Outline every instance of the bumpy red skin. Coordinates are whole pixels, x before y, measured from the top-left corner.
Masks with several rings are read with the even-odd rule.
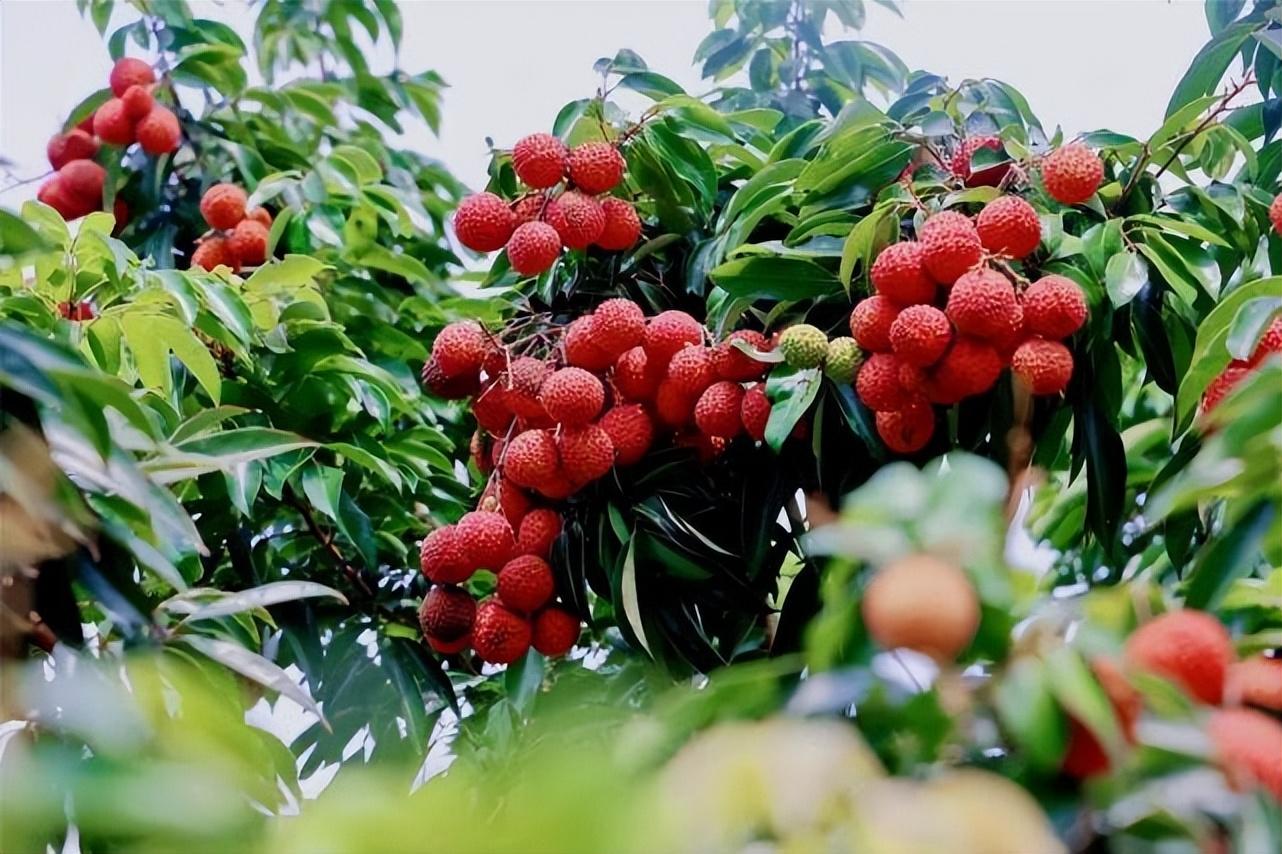
[[[1017,196],[1002,196],[986,204],[976,218],[975,227],[984,248],[990,252],[1021,259],[1035,251],[1041,239],[1041,224],[1036,210],[1025,200]]]
[[[1262,712],[1248,709],[1226,709],[1213,712],[1207,726],[1207,732],[1231,786],[1239,791],[1267,790],[1276,801],[1282,802],[1282,762],[1278,758],[1282,753],[1282,723]]]
[[[613,298],[603,302],[594,310],[590,327],[591,336],[596,346],[610,358],[605,368],[623,353],[633,347],[641,344],[644,339],[646,324],[644,312],[635,302],[624,298]]]
[[[1142,711],[1143,701],[1141,696],[1117,665],[1108,659],[1098,658],[1091,662],[1095,675],[1107,695],[1126,743],[1134,744],[1136,723]],[[1089,729],[1070,715],[1068,744],[1061,766],[1063,772],[1080,780],[1106,773],[1111,769],[1111,760],[1103,746]]]
[[[949,292],[946,309],[947,316],[959,333],[989,340],[1005,337],[1020,310],[1018,299],[1010,282],[1001,274],[987,268],[980,268],[969,272],[960,277]]]
[[[589,196],[573,191],[562,194],[558,200],[558,206],[561,216],[559,222],[553,224],[561,238],[563,244],[570,249],[579,250],[585,249],[599,238],[605,226],[605,214],[600,203]]]
[[[873,353],[861,366],[857,375],[855,384],[856,392],[865,405],[876,412],[894,411],[904,408],[910,401],[910,397],[899,382],[899,369],[900,363],[896,355],[885,353]]]
[[[559,512],[546,508],[536,508],[529,511],[520,522],[516,543],[516,550],[519,555],[532,555],[546,559],[550,554],[552,547],[562,530],[563,522]]]
[[[1010,164],[1006,163],[995,165],[972,172],[971,163],[974,153],[981,149],[1001,150],[1003,146],[999,137],[993,136],[977,136],[966,138],[955,151],[950,162],[950,168],[954,175],[963,180],[966,187],[989,186],[998,186],[1009,171]]]
[[[222,183],[211,186],[203,195],[199,205],[202,216],[211,228],[225,230],[233,228],[245,218],[246,211],[247,195],[244,189],[234,184]]]
[[[687,395],[698,396],[716,379],[713,357],[709,348],[702,346],[688,346],[676,353],[669,362],[666,373],[666,379],[677,389]]]
[[[1238,384],[1250,374],[1251,366],[1246,362],[1239,360],[1234,360],[1208,385],[1202,397],[1201,405],[1203,412],[1211,412],[1223,401]]]
[[[262,207],[257,207],[246,211],[246,217],[261,224],[270,229],[273,223],[273,219],[271,213],[266,209]]]
[[[581,368],[569,367],[554,371],[543,383],[539,396],[547,415],[557,423],[572,426],[586,424],[599,414],[604,404],[604,388],[596,376]]]
[[[893,352],[902,362],[920,367],[932,365],[942,357],[952,339],[952,326],[944,312],[928,304],[907,307],[899,313],[891,327],[889,336]]]
[[[1210,705],[1219,705],[1223,699],[1227,673],[1236,656],[1230,636],[1222,624],[1210,614],[1190,609],[1166,613],[1144,624],[1129,637],[1125,649],[1126,660],[1132,668],[1153,673],[1173,681],[1193,698]]]
[[[523,521],[530,507],[530,500],[520,487],[506,477],[491,478],[484,491],[478,509],[500,512],[515,531]],[[495,442],[492,451],[501,451],[501,443]],[[496,463],[500,454],[494,452],[493,457]]]
[[[506,245],[509,262],[513,270],[523,276],[536,276],[548,270],[556,261],[560,254],[562,247],[561,237],[554,227],[544,222],[528,222],[516,227]]]
[[[655,397],[655,413],[660,424],[670,428],[679,428],[688,424],[693,414],[693,410],[696,399],[669,381],[665,380],[659,384]]]
[[[621,154],[613,145],[603,142],[588,142],[580,145],[571,150],[568,157],[568,171],[573,184],[586,193],[595,195],[609,191],[619,184],[624,174],[625,162]]]
[[[1011,371],[1017,379],[1027,385],[1032,394],[1040,396],[1059,394],[1066,389],[1071,379],[1073,370],[1073,359],[1070,351],[1061,343],[1038,338],[1031,338],[1018,346],[1011,358]]]
[[[1273,319],[1257,343],[1248,361],[1251,366],[1256,366],[1275,353],[1282,352],[1282,315]]]
[[[126,57],[118,60],[113,67],[109,77],[109,85],[113,94],[117,97],[123,96],[130,87],[135,85],[146,87],[156,82],[155,74],[150,65],[143,61],[135,58]]]
[[[850,329],[853,337],[862,349],[872,352],[888,353],[892,351],[892,344],[890,338],[890,330],[901,308],[883,295],[874,295],[861,301],[854,307],[850,319]]]
[[[457,654],[468,648],[471,642],[470,634],[454,641],[446,641],[429,635],[425,635],[425,639],[431,649],[441,655],[452,655]]]
[[[621,404],[613,407],[600,418],[599,425],[609,436],[614,447],[616,455],[615,464],[620,467],[627,467],[635,464],[642,459],[651,446],[654,436],[654,424],[644,407],[638,404]]]
[[[1049,195],[1061,204],[1072,205],[1083,203],[1092,197],[1102,182],[1104,175],[1104,163],[1098,156],[1083,144],[1074,143],[1059,148],[1044,158],[1041,165],[1043,182]]]
[[[419,613],[420,625],[424,635],[439,641],[450,642],[466,637],[471,632],[476,612],[476,602],[468,592],[453,585],[435,585],[424,599]]]
[[[958,335],[944,357],[929,371],[926,393],[932,403],[952,404],[970,396],[981,394],[991,389],[999,377],[1004,366],[1002,360],[993,347],[979,340]]]
[[[1081,328],[1087,317],[1088,309],[1082,289],[1072,280],[1058,274],[1049,274],[1032,283],[1023,295],[1022,302],[1025,326],[1030,333],[1056,340],[1066,338]]]
[[[433,530],[425,538],[420,549],[420,569],[425,577],[438,584],[456,584],[464,582],[473,574],[474,568],[469,565],[468,559],[458,539],[456,526],[450,525]]]
[[[667,310],[651,318],[647,326],[643,343],[648,356],[665,366],[674,354],[687,345],[697,345],[703,343],[703,326],[686,312],[675,310]]]
[[[965,273],[978,265],[982,257],[983,249],[979,236],[969,218],[955,211],[942,211],[931,216],[924,223],[918,235],[918,241],[921,245],[922,261],[929,275],[942,285],[949,286]]]
[[[478,607],[472,633],[472,646],[482,660],[492,664],[510,664],[520,659],[529,649],[532,631],[529,621],[505,607],[496,600],[487,600]]]
[[[644,347],[638,346],[630,349],[621,355],[614,365],[613,383],[616,390],[624,399],[635,401],[649,401],[653,398],[665,373],[664,367],[649,357]]]
[[[76,128],[64,134],[58,134],[51,138],[46,147],[46,153],[53,169],[57,170],[73,160],[92,159],[98,153],[99,147],[98,142],[86,131]]]
[[[133,85],[119,96],[124,106],[126,115],[133,121],[139,121],[150,113],[155,103],[150,91],[146,86]]]
[[[642,232],[641,222],[633,206],[624,200],[609,196],[600,202],[605,215],[605,222],[601,233],[595,242],[599,247],[608,251],[626,251],[636,244]]]
[[[895,411],[875,412],[875,423],[878,434],[889,449],[897,454],[910,454],[919,451],[928,444],[934,433],[935,419],[933,410],[929,404],[923,401],[917,401]]]
[[[502,248],[511,238],[516,227],[516,218],[506,202],[495,194],[484,192],[463,198],[454,214],[454,229],[459,241],[467,248],[480,252],[491,252]]]
[[[1282,235],[1282,193],[1274,198],[1270,205],[1268,213],[1271,224],[1275,233]]]
[[[515,612],[529,614],[539,609],[551,599],[555,592],[555,583],[552,570],[545,560],[538,556],[524,555],[513,558],[498,572],[496,592],[503,604]]]
[[[449,377],[479,374],[484,359],[489,350],[489,342],[482,327],[474,321],[469,320],[453,321],[444,327],[433,342],[432,355],[445,375]]]
[[[239,260],[232,250],[229,241],[219,235],[203,240],[194,251],[191,258],[191,268],[196,269],[213,270],[220,266],[227,266],[235,272],[239,270]]]
[[[269,238],[269,229],[256,220],[244,219],[231,232],[228,237],[230,248],[244,266],[258,266],[266,261]]]
[[[1271,659],[1258,654],[1232,665],[1228,673],[1225,691],[1225,703],[1251,705],[1275,711],[1282,711],[1282,659]]]
[[[598,344],[600,340],[594,330],[594,315],[586,315],[575,319],[566,328],[563,340],[563,349],[566,363],[571,366],[583,368],[594,373],[603,371],[611,365],[613,360],[610,354]]]
[[[478,569],[498,570],[512,557],[515,547],[515,540],[510,523],[500,512],[474,511],[464,515],[455,526],[456,534],[463,553],[471,566]]]
[[[737,436],[743,429],[741,414],[741,408],[744,392],[738,383],[723,380],[710,385],[699,397],[694,408],[694,418],[696,426],[706,435],[730,440]]]
[[[497,436],[503,435],[511,423],[514,415],[505,403],[502,388],[496,383],[485,388],[472,400],[470,408],[481,430],[486,433]]]
[[[532,644],[537,651],[549,658],[555,658],[568,654],[578,639],[581,629],[581,623],[577,617],[558,607],[548,607],[535,616],[533,623]]]
[[[551,225],[560,233],[564,226],[564,217],[556,200],[549,198],[546,193],[536,193],[521,198],[513,208],[514,226],[533,221],[542,221]]]
[[[717,344],[713,349],[713,365],[717,376],[723,379],[739,382],[758,380],[764,376],[769,366],[766,362],[759,361],[735,346],[734,341],[740,341],[759,352],[768,352],[774,348],[768,338],[760,332],[753,330],[739,330],[730,334],[727,339]]]
[[[181,144],[181,128],[177,116],[165,107],[156,104],[135,126],[135,134],[138,142],[143,151],[154,156],[158,156],[171,153],[177,150]]]
[[[756,383],[747,389],[741,402],[740,415],[745,431],[751,438],[758,442],[763,441],[766,428],[772,409],[771,404],[766,394],[764,383]]]
[[[134,123],[126,114],[123,102],[118,98],[112,98],[102,104],[95,113],[93,126],[94,134],[103,142],[113,145],[127,146],[135,142]]]
[[[601,478],[612,468],[614,461],[614,447],[608,433],[597,424],[587,424],[581,427],[564,429],[558,439],[558,450],[561,460],[561,471],[574,485],[583,485]]]
[[[514,436],[509,442],[505,453],[503,469],[505,476],[521,487],[535,488],[558,474],[560,463],[555,441],[550,434],[542,430],[528,430]]]
[[[555,501],[563,500],[577,492],[580,487],[558,470],[556,474],[535,488],[538,493],[548,499]]]
[[[903,241],[886,247],[877,257],[870,270],[870,280],[874,291],[901,306],[928,303],[934,299],[936,284],[927,273],[922,260],[921,245],[913,241]]]
[[[535,133],[522,138],[515,144],[512,155],[514,169],[518,178],[528,186],[537,189],[549,188],[559,183],[565,175],[567,150],[563,143],[553,135],[545,133]]]
[[[446,376],[435,359],[431,358],[424,364],[421,374],[422,384],[435,395],[442,398],[454,400],[466,398],[476,393],[479,387],[479,379],[474,375],[463,374],[455,377]],[[196,260],[193,256],[193,267]]]
[[[83,202],[90,210],[97,210],[101,205],[107,170],[91,160],[74,160],[62,167],[58,173],[64,188],[72,195]]]

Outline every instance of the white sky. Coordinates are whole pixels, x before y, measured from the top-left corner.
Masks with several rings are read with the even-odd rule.
[[[401,66],[410,72],[434,67],[451,85],[444,100],[442,135],[438,140],[423,129],[411,130],[405,142],[445,161],[464,182],[474,187],[485,182],[486,135],[505,147],[525,133],[548,129],[561,104],[594,93],[593,60],[625,46],[639,52],[652,67],[695,93],[703,88],[691,60],[694,48],[710,29],[705,0],[402,0],[405,31]],[[956,80],[969,76],[994,76],[1020,88],[1048,129],[1058,123],[1071,133],[1103,127],[1143,136],[1156,130],[1173,86],[1208,35],[1200,0],[907,0],[903,20],[869,1],[868,23],[862,36],[890,47],[913,69],[924,68]],[[31,178],[47,170],[43,147],[67,111],[89,92],[104,85],[110,65],[105,46],[92,25],[77,14],[73,0],[0,0],[0,154],[18,164],[16,174]],[[245,33],[251,20],[242,2],[202,2],[196,14],[226,20]],[[34,195],[36,184],[0,192],[0,203],[10,207]]]

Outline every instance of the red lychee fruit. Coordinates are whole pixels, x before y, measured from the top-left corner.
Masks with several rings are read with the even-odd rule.
[[[536,508],[531,510],[521,519],[517,536],[516,551],[518,555],[531,555],[545,558],[549,556],[554,543],[562,531],[563,521],[559,513],[554,510],[546,508]]]
[[[492,599],[481,604],[477,610],[472,631],[472,645],[479,657],[489,664],[511,664],[525,655],[529,648],[531,637],[531,625],[527,620],[502,605],[499,601]]]
[[[702,463],[710,462],[722,454],[726,447],[727,441],[720,437],[711,437],[696,429],[682,432],[675,436],[673,442],[676,447],[694,450]]]
[[[491,512],[500,512],[512,527],[514,532],[523,520],[530,508],[530,500],[520,487],[506,477],[491,478],[482,494],[478,509]],[[494,445],[494,450],[500,450],[503,444],[497,441]],[[501,454],[497,454],[492,457],[496,463]]]
[[[467,591],[453,585],[435,585],[424,599],[419,613],[420,625],[425,636],[440,641],[451,642],[467,636],[471,632],[476,612],[476,602]]]
[[[704,330],[701,324],[683,310],[667,310],[651,318],[646,329],[643,345],[649,357],[665,366],[675,353],[688,345],[697,345],[703,342]]]
[[[1166,613],[1142,625],[1128,638],[1125,649],[1126,662],[1134,669],[1149,672],[1173,681],[1192,697],[1204,703],[1216,706],[1222,702],[1228,669],[1236,656],[1231,639],[1225,627],[1213,616],[1201,611],[1187,609]]]
[[[926,554],[917,553],[905,556],[880,568],[865,591],[860,610],[869,635],[884,649],[908,648],[930,656],[940,662],[951,661],[969,645],[980,623],[980,603],[971,581],[963,570],[954,564]]]
[[[874,291],[899,306],[928,303],[933,300],[936,288],[935,282],[929,277],[923,264],[922,246],[915,241],[903,241],[888,246],[878,255],[870,270],[870,280]]]
[[[461,320],[449,323],[438,334],[432,345],[432,356],[446,376],[478,375],[484,359],[489,349],[488,339],[482,327],[477,322],[470,320]]]
[[[1207,733],[1231,787],[1239,791],[1267,790],[1277,801],[1282,802],[1282,738],[1282,723],[1262,712],[1249,709],[1226,709],[1213,712],[1207,725]]]
[[[460,544],[455,526],[449,525],[431,531],[423,540],[420,551],[420,568],[425,577],[438,584],[456,584],[467,580],[472,574],[474,570]]]
[[[769,366],[768,362],[758,361],[733,343],[737,341],[759,352],[769,352],[773,348],[768,338],[760,332],[753,330],[739,330],[732,333],[724,340],[716,345],[712,351],[714,372],[722,379],[743,382],[757,380],[764,376]]]
[[[134,123],[126,114],[123,102],[118,98],[111,98],[98,107],[94,115],[94,134],[103,142],[113,145],[127,146],[133,143],[135,138]]]
[[[579,490],[580,486],[571,481],[564,473],[558,470],[554,476],[542,482],[535,488],[538,493],[548,499],[555,501],[564,500]]]
[[[1002,150],[1003,146],[999,136],[973,136],[965,139],[954,152],[950,164],[950,169],[955,176],[962,179],[966,187],[987,186],[998,186],[1011,168],[1009,162],[991,166],[972,172],[971,163],[974,153],[981,149]]]
[[[146,86],[132,85],[119,96],[125,108],[125,113],[129,119],[136,122],[142,119],[150,113],[155,102],[150,90]]]
[[[615,451],[615,464],[621,468],[633,465],[642,459],[651,446],[654,435],[654,423],[643,406],[636,404],[621,404],[613,407],[604,414],[599,421],[599,426],[608,434]]]
[[[764,440],[766,428],[772,409],[764,383],[756,383],[747,389],[741,401],[740,416],[745,432],[753,439],[759,442]]]
[[[502,248],[513,235],[516,227],[515,216],[504,200],[492,193],[484,192],[463,198],[454,214],[454,231],[460,242],[467,248],[480,252],[490,252]]]
[[[576,367],[580,367],[594,373],[603,371],[612,364],[613,358],[598,343],[599,339],[594,331],[593,315],[585,315],[575,319],[566,328],[562,343],[566,364]]]
[[[1134,743],[1136,723],[1142,711],[1143,701],[1138,691],[1130,684],[1125,675],[1115,663],[1105,658],[1097,658],[1091,662],[1094,673],[1109,700],[1124,738],[1129,743]],[[1109,755],[1093,733],[1076,719],[1070,716],[1068,745],[1061,766],[1063,772],[1080,780],[1108,772],[1112,765]]]
[[[624,251],[630,249],[640,237],[642,229],[641,222],[633,206],[624,200],[614,197],[607,197],[600,202],[605,215],[604,227],[596,242],[599,247],[608,251]]]
[[[181,128],[177,116],[167,108],[156,104],[135,126],[135,135],[143,151],[154,156],[159,156],[177,151],[181,144]]]
[[[109,85],[112,92],[118,98],[124,96],[131,86],[150,87],[156,80],[153,70],[149,64],[136,58],[125,57],[120,59],[114,64],[109,77]]]
[[[593,374],[581,368],[567,367],[553,372],[544,382],[539,394],[539,399],[548,415],[554,422],[570,426],[582,425],[594,419],[600,412],[604,404],[604,389],[600,380]]]
[[[550,659],[568,654],[578,639],[581,629],[581,623],[576,616],[558,607],[553,606],[545,609],[536,615],[533,622],[532,644],[537,651]]]
[[[903,408],[910,402],[910,398],[899,382],[899,360],[895,355],[884,353],[873,353],[861,366],[856,378],[856,391],[860,399],[869,408],[876,412],[895,411]]]
[[[917,452],[926,446],[932,437],[935,426],[935,418],[933,408],[927,402],[919,400],[894,411],[880,411],[875,413],[875,424],[878,434],[889,450],[899,454],[909,454]]]
[[[273,223],[273,219],[271,213],[263,207],[256,207],[246,212],[246,218],[258,222],[270,230]]]
[[[713,383],[699,396],[694,409],[694,421],[699,430],[710,436],[731,439],[738,435],[743,428],[741,416],[741,406],[744,395],[744,391],[738,383],[723,380]]]
[[[1262,655],[1257,655],[1231,665],[1227,677],[1225,695],[1225,703],[1251,705],[1275,711],[1282,711],[1282,659],[1267,658]]]
[[[688,424],[692,416],[696,398],[666,379],[659,384],[655,397],[655,413],[659,422],[663,425],[670,428],[678,428]]]
[[[533,221],[541,221],[552,225],[559,233],[564,227],[563,217],[555,199],[550,198],[547,193],[537,193],[524,196],[513,207],[514,224],[518,225]]]
[[[1278,194],[1270,204],[1268,215],[1273,228],[1276,233],[1282,234],[1282,194]]]
[[[1030,332],[1046,338],[1059,340],[1068,337],[1081,328],[1087,317],[1087,304],[1081,288],[1072,280],[1061,275],[1049,274],[1032,283],[1024,293],[1022,301],[1025,328]]]
[[[1018,346],[1011,358],[1011,367],[1013,375],[1027,386],[1033,395],[1055,395],[1067,388],[1073,372],[1073,360],[1071,352],[1061,343],[1038,338],[1031,338]]]
[[[594,344],[610,357],[605,368],[623,353],[633,347],[641,344],[644,339],[646,324],[645,316],[641,307],[631,300],[623,298],[611,298],[598,305],[591,316],[591,332]]]
[[[581,485],[594,481],[607,474],[614,464],[614,446],[608,433],[597,424],[586,424],[581,427],[563,429],[557,441],[557,446],[561,462],[561,471],[572,484]]]
[[[1088,147],[1080,143],[1072,143],[1056,150],[1044,158],[1041,165],[1043,183],[1048,194],[1061,204],[1072,205],[1083,203],[1092,197],[1102,182],[1104,175],[1104,162]]]
[[[528,430],[514,436],[509,442],[505,453],[503,469],[506,477],[518,485],[530,488],[537,488],[543,482],[558,475],[560,464],[556,443],[550,434],[543,430]]]
[[[474,432],[469,442],[469,456],[478,470],[483,474],[488,474],[493,470],[494,462],[490,448],[491,442],[486,434],[479,430]]]
[[[983,248],[978,234],[969,218],[955,211],[943,211],[928,218],[919,231],[918,240],[921,246],[922,261],[929,275],[942,285],[950,285],[965,273],[977,266],[982,258]]]
[[[1254,367],[1269,357],[1273,353],[1282,352],[1282,315],[1273,319],[1257,343],[1248,361],[1250,365]]]
[[[922,367],[934,364],[946,351],[952,337],[952,326],[944,312],[930,305],[916,305],[905,308],[900,312],[891,326],[889,336],[893,353],[903,362]]]
[[[871,352],[891,352],[890,330],[901,308],[885,296],[875,295],[861,301],[854,307],[850,319],[850,327],[852,336],[862,349]]]
[[[1017,297],[1009,280],[999,273],[989,268],[979,268],[960,276],[949,292],[946,308],[947,316],[959,333],[985,339],[999,338],[1008,332],[1020,309]]]
[[[999,197],[987,203],[976,218],[975,227],[984,248],[990,252],[1006,255],[1019,259],[1031,254],[1038,246],[1041,236],[1041,224],[1036,210],[1021,197],[1008,195]]]
[[[550,566],[541,557],[530,555],[521,555],[507,562],[498,573],[496,591],[501,603],[519,613],[529,614],[539,609],[551,599],[555,592],[555,580]]]
[[[91,210],[98,210],[101,205],[107,170],[92,160],[74,160],[64,166],[57,172],[66,191],[81,201]]]
[[[512,154],[513,166],[518,179],[530,187],[537,189],[549,188],[559,183],[564,176],[566,167],[567,149],[557,137],[546,133],[534,133],[524,137],[515,144]]]
[[[232,250],[227,240],[219,235],[202,240],[196,248],[191,257],[191,268],[211,271],[221,266],[226,266],[236,273],[239,269],[239,260]]]
[[[625,399],[636,401],[647,401],[653,398],[665,373],[664,366],[649,358],[644,347],[638,346],[630,349],[621,355],[615,364],[613,376],[614,389]]]
[[[211,228],[225,230],[233,228],[245,218],[247,195],[244,189],[236,185],[228,183],[222,183],[211,186],[203,195],[199,205],[202,216]]]
[[[1003,362],[993,347],[977,339],[958,336],[945,354],[929,373],[929,381],[926,394],[933,403],[950,404],[955,403],[966,397],[981,394],[992,388],[1003,370]]]
[[[455,526],[455,530],[458,544],[469,565],[474,568],[496,570],[500,568],[512,557],[515,547],[515,541],[511,525],[502,513],[490,511],[472,511],[464,515]]]
[[[605,142],[588,142],[577,146],[570,151],[568,157],[568,172],[574,185],[586,193],[594,195],[607,192],[617,186],[622,179],[625,167],[624,158],[614,146]]]
[[[471,642],[470,634],[462,637],[454,641],[445,641],[441,639],[435,638],[429,635],[425,635],[425,639],[431,649],[441,655],[453,655],[461,652],[469,647]]]
[[[674,354],[668,365],[665,377],[673,386],[684,394],[697,397],[716,379],[711,351],[702,345],[686,347]]]
[[[53,169],[58,170],[68,163],[77,160],[89,160],[96,156],[99,146],[96,140],[88,133],[78,128],[65,133],[53,136],[47,144],[46,152],[50,163]]]
[[[517,416],[527,421],[536,422],[547,420],[547,415],[538,397],[540,389],[550,370],[544,362],[529,356],[521,356],[512,360],[507,369],[499,376],[499,384],[505,406]]]
[[[502,388],[495,383],[483,391],[472,400],[470,408],[481,430],[492,435],[504,434],[511,423],[513,415],[505,402]]]
[[[230,247],[243,266],[258,266],[266,261],[268,244],[270,235],[269,229],[257,221],[246,218],[236,225],[227,237]]]
[[[1250,375],[1252,368],[1249,363],[1241,360],[1234,360],[1214,379],[1208,385],[1203,395],[1201,403],[1203,412],[1210,412],[1218,406],[1244,378]]]
[[[523,276],[533,276],[541,274],[550,268],[560,255],[562,244],[561,237],[553,226],[543,222],[528,222],[516,227],[506,245],[509,262],[513,270]]]
[[[453,377],[446,376],[435,359],[431,357],[423,366],[421,376],[422,384],[436,396],[446,399],[454,400],[466,398],[476,393],[479,387],[479,380],[477,376],[465,374]],[[193,256],[193,267],[196,261]],[[214,238],[220,241],[224,238]]]
[[[564,245],[569,248],[579,250],[585,249],[600,237],[605,225],[605,214],[600,203],[589,196],[573,191],[565,193],[558,198],[558,206],[561,216],[554,225]]]

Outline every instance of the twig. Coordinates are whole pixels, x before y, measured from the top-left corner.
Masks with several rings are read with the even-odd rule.
[[[342,554],[333,541],[319,526],[310,508],[288,489],[285,493],[287,503],[301,515],[311,535],[318,541],[351,583],[355,584],[368,596],[373,597],[373,592],[365,581],[358,569],[351,564]]]

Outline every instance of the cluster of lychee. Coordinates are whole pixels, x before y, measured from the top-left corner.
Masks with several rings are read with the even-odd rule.
[[[1234,359],[1206,388],[1201,403],[1204,412],[1210,412],[1226,398],[1232,390],[1258,368],[1260,364],[1272,354],[1282,352],[1282,315],[1271,322],[1247,359]]]
[[[549,602],[554,593],[547,550],[561,529],[556,505],[616,469],[636,465],[659,440],[668,438],[709,460],[722,452],[730,441],[742,435],[761,441],[771,409],[762,380],[770,364],[758,359],[773,347],[761,332],[742,330],[711,346],[704,326],[684,311],[668,310],[649,318],[631,299],[613,298],[564,326],[550,323],[532,332],[533,318],[509,326],[506,343],[473,321],[452,322],[437,335],[422,381],[434,394],[451,399],[469,399],[478,426],[471,448],[473,462],[488,479],[477,510],[455,526],[437,529],[423,542],[422,569],[437,585],[456,585],[480,567],[498,573],[497,597],[479,606],[469,624],[462,590],[433,591],[423,605],[424,631],[434,649],[453,650],[468,642],[483,660],[498,664],[514,660],[530,645],[550,656],[568,650],[579,632],[569,632],[565,608]],[[442,621],[446,602],[454,621]],[[463,566],[460,572],[441,571],[442,566]]]
[[[641,222],[633,206],[622,198],[606,195],[623,181],[626,164],[616,145],[602,141],[585,142],[569,150],[556,136],[537,132],[518,140],[511,153],[515,176],[530,190],[511,202],[489,191],[469,196],[460,203],[453,222],[458,240],[466,247],[483,253],[505,248],[511,268],[523,276],[535,276],[549,269],[560,256],[563,249],[584,250],[593,245],[609,251],[624,251],[633,246],[641,235]]]
[[[1052,273],[1029,283],[1007,263],[1030,255],[1040,243],[1041,225],[1037,212],[1026,200],[1007,194],[988,202],[974,219],[949,209],[927,217],[914,239],[888,245],[876,258],[869,273],[873,294],[856,305],[849,319],[853,339],[869,354],[860,367],[855,382],[857,395],[875,414],[877,431],[889,448],[901,454],[921,450],[933,435],[936,419],[931,404],[950,405],[992,389],[1005,368],[1033,395],[1057,395],[1066,389],[1073,372],[1073,355],[1062,342],[1083,326],[1087,316],[1087,302],[1076,282]]]
[[[222,183],[211,186],[203,195],[199,206],[201,214],[211,230],[199,240],[191,259],[190,267],[210,271],[224,265],[237,273],[241,268],[261,265],[266,260],[272,219],[270,212],[261,207],[247,209],[248,197],[244,189],[234,184]]]
[[[1094,195],[1104,178],[1104,164],[1097,154],[1083,143],[1071,143],[1053,150],[1039,161],[1043,185],[1048,195],[1063,205],[1076,205],[1085,202]],[[1001,163],[972,170],[972,159],[975,153],[985,149],[999,151],[1004,148],[1000,136],[980,135],[964,138],[954,151],[949,162],[949,171],[967,187],[1003,185],[1011,169],[1011,163]]]
[[[37,199],[58,211],[68,221],[102,209],[106,170],[94,160],[100,149],[100,142],[116,146],[129,146],[136,141],[147,154],[160,155],[174,152],[181,143],[181,127],[175,114],[155,100],[152,91],[157,79],[150,65],[136,58],[123,58],[116,62],[110,74],[109,83],[113,96],[75,128],[56,135],[49,141],[46,152],[51,165],[57,171],[38,190]],[[116,199],[113,211],[119,228],[127,221],[128,212],[122,200]]]

